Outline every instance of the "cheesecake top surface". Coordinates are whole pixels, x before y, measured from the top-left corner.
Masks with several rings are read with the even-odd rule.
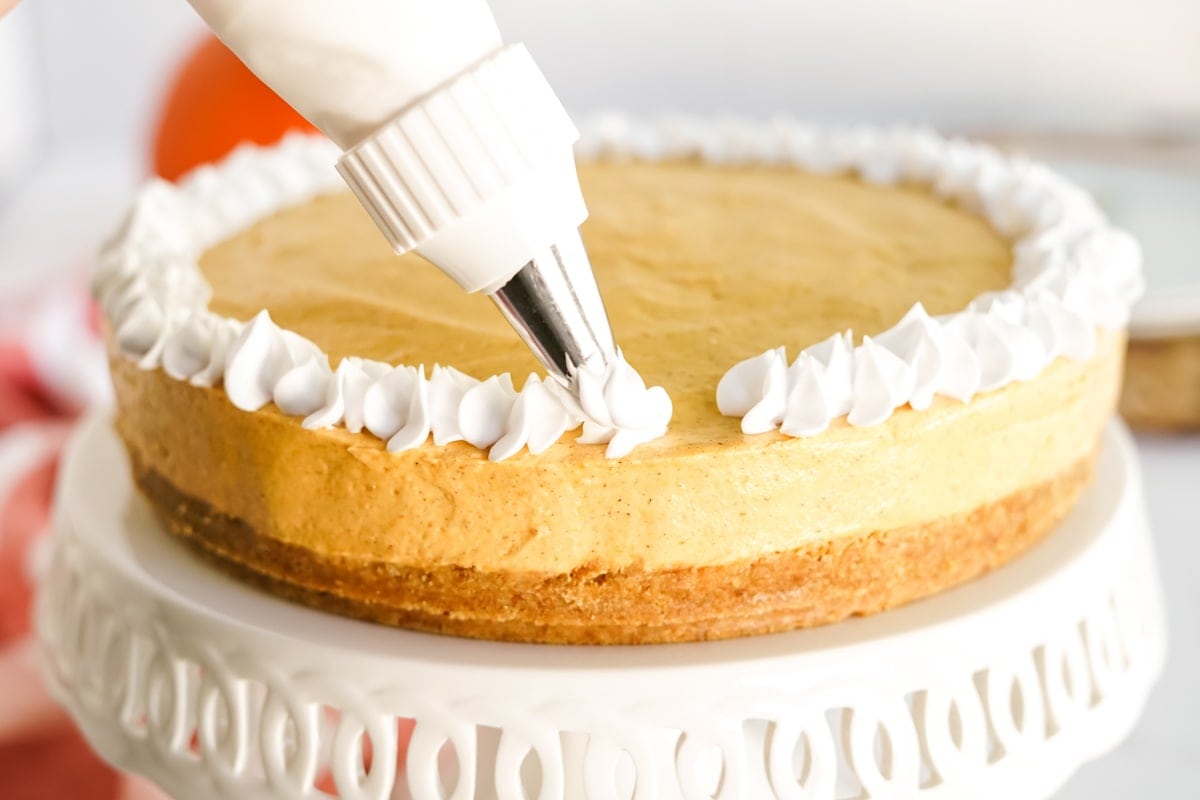
[[[676,407],[668,435],[638,449],[649,453],[745,442],[737,420],[720,415],[714,400],[715,386],[732,363],[781,344],[799,350],[844,329],[870,336],[895,324],[918,301],[932,314],[958,312],[979,294],[1010,285],[1012,257],[1008,243],[982,219],[917,187],[871,185],[849,176],[818,176],[792,168],[708,165],[693,161],[655,163],[624,161],[580,165],[580,177],[591,214],[582,231],[619,346],[649,384],[663,385]],[[279,325],[311,339],[336,362],[354,355],[393,363],[450,365],[479,378],[510,371],[518,384],[539,366],[487,297],[466,294],[437,269],[416,255],[395,257],[352,195],[325,195],[275,213],[207,250],[198,263],[213,292],[212,311],[247,321],[265,307]],[[573,433],[541,457],[565,456]]]

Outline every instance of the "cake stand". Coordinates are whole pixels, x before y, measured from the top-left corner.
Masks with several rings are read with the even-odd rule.
[[[1052,794],[1078,766],[1112,748],[1132,727],[1164,660],[1166,630],[1134,452],[1126,431],[1116,423],[1106,431],[1095,483],[1058,531],[1012,564],[954,590],[891,612],[812,630],[714,643],[604,648],[507,644],[447,638],[374,626],[289,604],[229,579],[164,532],[131,488],[125,456],[104,417],[87,421],[69,448],[62,470],[52,564],[36,615],[49,681],[97,751],[116,766],[148,776],[176,798],[650,798],[1038,798]]]

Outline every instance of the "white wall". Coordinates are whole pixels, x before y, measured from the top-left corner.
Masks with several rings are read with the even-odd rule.
[[[44,149],[45,125],[35,49],[36,33],[32,8],[22,8],[15,11],[0,24],[0,207],[18,183],[28,176],[40,158]]]
[[[929,121],[952,128],[1032,127],[1200,131],[1200,1],[1184,0],[492,0],[507,39],[526,41],[573,112],[618,108],[641,112],[668,109],[702,112],[737,111],[764,115],[780,111],[820,119]],[[143,146],[163,84],[201,25],[183,0],[24,0],[35,7],[42,41],[41,66],[50,128],[59,144],[82,140],[115,142],[126,148]]]
[[[201,22],[184,0],[23,0],[24,4],[36,8],[40,48],[40,64],[49,126],[54,147],[144,149],[162,92],[176,65],[203,30]]]
[[[706,112],[732,109],[765,114],[780,110],[811,117],[868,120],[921,119],[955,127],[1030,126],[1106,128],[1200,126],[1200,3],[1195,0],[749,0],[607,0],[603,2],[524,0],[493,0],[507,38],[526,41],[568,103],[583,108],[606,106],[642,110],[669,107]]]

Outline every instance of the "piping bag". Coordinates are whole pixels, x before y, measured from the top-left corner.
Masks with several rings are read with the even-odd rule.
[[[555,94],[523,45],[504,45],[486,0],[188,0],[217,35],[258,76],[343,150],[337,168],[397,253],[416,251],[452,277],[466,291],[487,293],[551,375],[580,398],[576,377],[581,370],[599,376],[621,369],[646,393],[645,385],[621,359],[578,228],[587,216],[575,168],[573,145],[580,135]]]

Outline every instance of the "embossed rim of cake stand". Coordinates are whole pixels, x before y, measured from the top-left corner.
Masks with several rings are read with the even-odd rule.
[[[330,791],[353,798],[524,797],[533,786],[538,797],[777,797],[810,799],[839,797],[1028,798],[1049,796],[1082,764],[1114,747],[1131,729],[1164,662],[1166,636],[1161,597],[1131,439],[1119,422],[1107,428],[1095,482],[1059,530],[1017,561],[964,586],[895,611],[813,630],[713,643],[610,648],[527,645],[462,640],[383,628],[288,604],[226,578],[163,532],[131,488],[126,460],[105,416],[92,416],[73,439],[61,471],[52,566],[38,601],[37,622],[48,680],[96,750],[115,765],[148,776],[178,798],[239,797],[322,798]],[[375,756],[362,755],[366,738]]]

